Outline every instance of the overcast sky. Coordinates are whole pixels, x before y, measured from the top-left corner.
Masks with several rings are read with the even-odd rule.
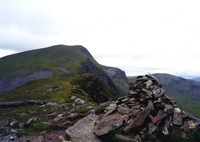
[[[134,75],[159,72],[172,74],[182,76],[200,76],[200,0],[114,0],[27,0],[0,0],[0,57],[18,52],[46,47],[57,44],[76,45],[82,45],[87,48],[97,61],[101,64],[111,66],[118,67],[125,71],[127,75]]]

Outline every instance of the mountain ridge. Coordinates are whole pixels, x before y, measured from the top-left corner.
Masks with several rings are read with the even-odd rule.
[[[81,74],[90,73],[94,73],[99,77],[118,95],[124,91],[120,91],[119,87],[116,86],[113,81],[105,71],[102,70],[103,66],[97,62],[86,48],[80,45],[73,46],[59,45],[54,45],[54,46],[38,49],[23,52],[15,54],[0,58],[0,85],[1,83],[0,91],[8,91],[32,81],[44,78],[47,78],[57,76],[71,76]],[[126,79],[125,73],[124,78]]]

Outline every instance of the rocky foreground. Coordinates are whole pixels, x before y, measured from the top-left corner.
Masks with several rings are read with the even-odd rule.
[[[101,103],[102,106],[107,106],[104,112],[99,111],[97,112],[92,104],[74,96],[71,96],[72,104],[65,103],[63,104],[46,103],[38,101],[28,101],[0,103],[1,108],[2,107],[8,108],[22,105],[21,109],[26,109],[26,105],[33,105],[34,108],[39,107],[34,111],[29,111],[26,113],[18,114],[22,119],[26,116],[32,116],[27,122],[22,122],[18,120],[14,120],[0,121],[0,130],[8,130],[7,132],[12,134],[4,136],[0,133],[0,142],[11,142],[9,141],[18,142],[63,142],[143,142],[141,141],[150,142],[164,142],[181,141],[198,142],[200,137],[200,120],[185,112],[178,108],[177,104],[170,99],[165,93],[165,91],[159,83],[157,79],[151,75],[146,75],[142,76],[138,76],[135,82],[130,83],[130,90],[128,95],[120,98],[114,102]],[[30,133],[33,135],[26,135],[26,130],[30,131],[32,127],[37,129],[40,133]],[[42,127],[40,126],[51,128],[50,126],[54,126],[54,130],[44,131],[40,132]],[[85,112],[85,107],[88,112],[79,114],[73,112]],[[44,122],[39,123],[39,118],[42,118]],[[195,133],[196,139],[191,139]],[[36,111],[41,111],[40,113],[36,113]],[[4,115],[5,111],[1,114]]]
[[[130,83],[130,91],[128,95],[120,98],[115,102],[111,103],[106,109],[106,113],[98,115],[91,114],[80,120],[73,126],[69,127],[66,131],[66,136],[69,141],[76,142],[89,142],[112,141],[123,141],[140,142],[146,140],[150,140],[150,138],[159,136],[160,137],[166,138],[174,133],[181,136],[183,140],[188,140],[193,133],[199,131],[200,127],[200,120],[185,112],[180,109],[175,102],[174,102],[166,95],[164,90],[160,84],[159,84],[157,79],[150,75],[146,75],[144,76],[138,76],[135,83]],[[159,140],[162,141],[162,139]]]

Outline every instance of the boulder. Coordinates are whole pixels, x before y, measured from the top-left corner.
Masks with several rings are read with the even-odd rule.
[[[91,114],[87,116],[77,122],[72,126],[70,127],[66,130],[66,134],[69,138],[70,141],[75,142],[101,142],[101,140],[95,135],[94,135],[93,131],[95,124],[96,120],[97,122],[98,116],[94,114]]]

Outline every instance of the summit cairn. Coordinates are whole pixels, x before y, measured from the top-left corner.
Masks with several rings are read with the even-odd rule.
[[[94,134],[100,138],[108,137],[110,135],[118,140],[125,141],[141,142],[146,134],[154,136],[161,135],[168,135],[174,131],[174,127],[179,130],[182,138],[186,139],[194,132],[200,129],[200,120],[185,112],[178,108],[176,103],[169,98],[165,93],[165,91],[154,76],[150,75],[145,75],[143,76],[138,76],[135,82],[130,83],[130,91],[128,95],[120,98],[115,102],[109,105],[106,109],[106,113],[99,117],[94,127]]]

